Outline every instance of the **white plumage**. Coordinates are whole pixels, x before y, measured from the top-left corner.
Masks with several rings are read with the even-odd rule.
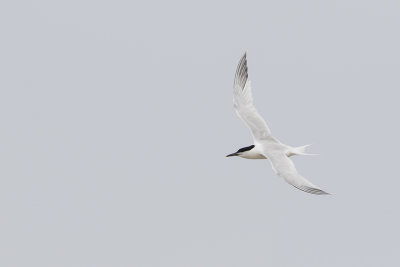
[[[273,137],[265,121],[257,111],[253,104],[251,84],[248,78],[247,55],[245,52],[238,65],[234,81],[234,107],[238,116],[249,128],[253,137],[254,145],[240,149],[236,152],[227,156],[238,156],[249,159],[269,159],[272,167],[275,173],[283,178],[287,182],[297,188],[308,193],[320,195],[328,194],[313,184],[298,173],[293,163],[289,158],[291,155],[307,155],[304,151],[307,146],[297,147],[293,147],[283,144]]]

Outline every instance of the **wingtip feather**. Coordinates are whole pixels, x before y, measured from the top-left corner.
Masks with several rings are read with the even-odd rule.
[[[234,82],[234,86],[236,86],[242,89],[243,90],[245,86],[248,79],[248,75],[247,58],[247,51],[246,51],[239,61],[236,72]]]
[[[320,195],[331,195],[331,194],[327,192],[322,190],[322,189],[310,187],[308,186],[294,186],[297,188],[303,191],[311,194]]]

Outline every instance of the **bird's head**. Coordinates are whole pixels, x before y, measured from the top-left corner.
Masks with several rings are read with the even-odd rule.
[[[254,148],[254,145],[251,145],[251,146],[240,148],[237,152],[227,155],[226,157],[238,156],[242,156],[245,152],[249,151]]]

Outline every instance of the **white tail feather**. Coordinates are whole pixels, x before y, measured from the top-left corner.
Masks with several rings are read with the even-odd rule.
[[[289,155],[316,155],[318,154],[313,154],[307,153],[305,152],[307,148],[308,147],[312,145],[310,144],[306,145],[297,147],[293,147],[290,152]]]

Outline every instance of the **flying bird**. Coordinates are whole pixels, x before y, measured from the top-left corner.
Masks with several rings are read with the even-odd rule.
[[[329,194],[313,184],[298,173],[293,162],[289,157],[295,155],[308,155],[305,150],[308,145],[297,147],[293,147],[283,144],[273,136],[265,121],[257,111],[253,104],[251,85],[248,79],[247,54],[246,52],[239,61],[234,80],[233,96],[234,109],[241,120],[245,123],[252,133],[254,144],[246,147],[240,148],[237,152],[227,155],[227,157],[236,156],[248,159],[267,159],[270,161],[273,171],[291,185],[305,192],[318,195],[325,195]]]

